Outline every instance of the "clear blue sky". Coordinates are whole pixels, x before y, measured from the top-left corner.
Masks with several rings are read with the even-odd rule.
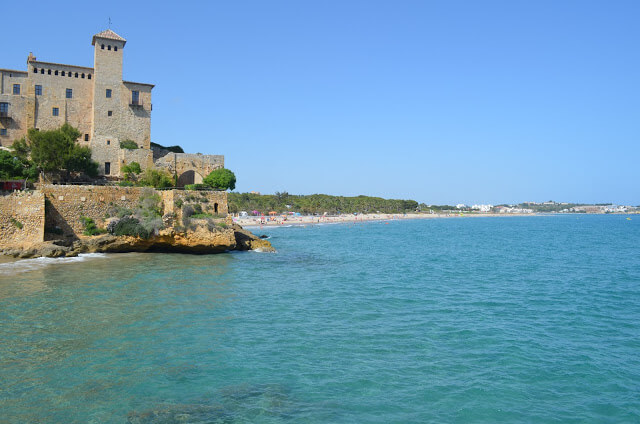
[[[186,151],[226,155],[226,165],[238,175],[238,191],[321,193],[409,198],[428,203],[493,203],[546,200],[640,204],[639,160],[640,156],[640,1],[426,1],[340,1],[260,1],[162,2],[41,2],[31,5],[27,16],[20,2],[3,2],[1,68],[25,69],[29,50],[40,60],[92,66],[91,35],[105,29],[110,16],[113,30],[125,37],[124,79],[157,84],[153,92],[152,142],[182,145]]]

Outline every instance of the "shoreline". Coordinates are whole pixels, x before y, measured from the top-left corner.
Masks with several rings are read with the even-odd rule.
[[[376,221],[405,220],[428,219],[482,217],[505,217],[528,216],[540,216],[541,214],[532,213],[528,214],[497,214],[493,213],[479,214],[414,214],[362,214],[356,215],[348,214],[328,216],[292,216],[284,218],[279,216],[271,218],[267,217],[233,217],[233,222],[244,227],[258,228],[265,227],[280,227],[294,225],[298,226],[326,224],[354,223]]]

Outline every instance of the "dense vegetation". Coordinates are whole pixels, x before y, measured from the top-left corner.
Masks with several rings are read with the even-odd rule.
[[[16,154],[5,150],[0,150],[0,179],[5,180],[15,180],[26,179],[30,181],[36,180],[38,176],[38,169],[30,160],[18,158]]]
[[[120,148],[123,149],[134,150],[139,148],[138,144],[132,140],[128,139],[126,140],[120,141]]]
[[[293,211],[305,214],[321,214],[325,212],[330,214],[349,213],[402,213],[415,212],[418,208],[418,202],[412,200],[386,199],[361,195],[354,197],[334,196],[322,194],[306,195],[291,195],[286,192],[272,195],[264,195],[248,193],[228,193],[229,212],[234,213],[241,211],[251,212],[255,210],[267,215],[270,211],[283,212]]]
[[[162,219],[162,204],[160,196],[151,189],[144,189],[141,195],[138,205],[135,210],[131,210],[114,205],[110,205],[107,211],[106,218],[114,218],[107,227],[107,231],[112,234],[119,236],[126,235],[147,238],[154,234],[164,227]]]
[[[25,177],[34,180],[38,170],[52,176],[66,179],[83,176],[94,177],[98,175],[98,163],[91,159],[91,151],[88,147],[79,145],[76,141],[82,135],[77,129],[68,124],[64,124],[60,129],[47,131],[39,131],[33,128],[28,130],[27,139],[16,140],[12,145],[13,157],[22,164],[26,173]],[[5,163],[3,168],[11,163]],[[6,154],[2,157],[6,160]]]

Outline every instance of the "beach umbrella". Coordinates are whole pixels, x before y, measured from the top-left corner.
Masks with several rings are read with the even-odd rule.
[[[271,211],[270,210],[269,215],[277,215],[277,212],[275,211]]]
[[[259,211],[255,210],[253,210],[252,213],[254,215],[258,215],[259,213]]]

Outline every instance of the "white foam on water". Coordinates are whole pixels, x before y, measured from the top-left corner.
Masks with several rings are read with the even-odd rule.
[[[70,257],[50,258],[44,257],[18,260],[0,264],[0,276],[13,275],[17,273],[27,272],[37,270],[48,266],[81,262],[92,259],[106,258],[108,254],[102,253],[90,253],[88,254],[80,254],[75,257]]]

